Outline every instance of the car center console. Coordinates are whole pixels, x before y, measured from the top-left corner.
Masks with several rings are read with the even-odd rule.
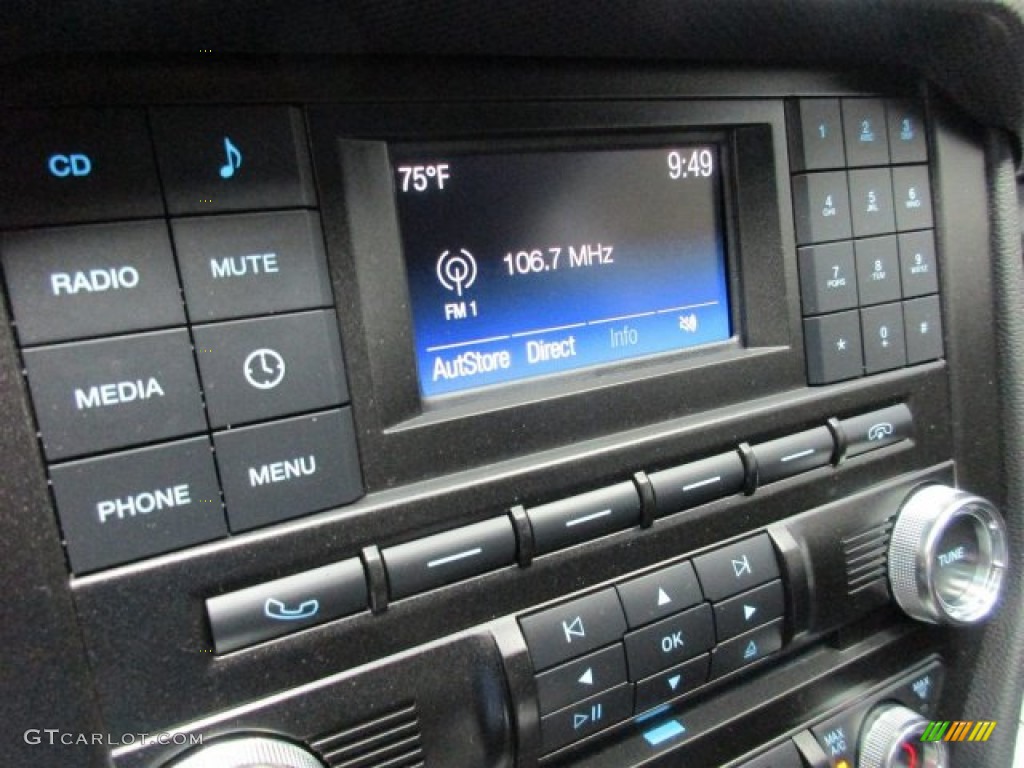
[[[68,579],[102,721],[115,737],[116,766],[397,766],[890,765],[901,743],[933,765],[948,765],[945,745],[921,743],[925,717],[955,717],[949,638],[995,612],[1008,559],[1000,472],[973,426],[995,427],[991,276],[980,266],[989,247],[984,149],[971,126],[925,87],[892,87],[881,78],[775,74],[657,98],[625,91],[561,99],[511,87],[507,98],[427,99],[309,87],[306,97],[268,92],[254,104],[206,96],[173,104],[143,93],[125,103],[60,107],[25,104],[7,114],[0,139],[8,201],[0,212],[0,248],[10,324],[38,442],[25,441],[52,505],[32,512],[64,545]]]

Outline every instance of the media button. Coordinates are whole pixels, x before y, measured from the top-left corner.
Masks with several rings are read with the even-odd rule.
[[[779,572],[774,549],[766,533],[753,537],[703,555],[695,559],[694,563],[705,597],[716,602],[778,578]]]
[[[707,603],[626,635],[625,642],[630,679],[636,681],[683,662],[710,649],[715,642],[711,608]]]
[[[50,475],[72,571],[79,575],[222,537],[227,534],[209,439],[202,437],[170,444],[51,466]]]
[[[620,641],[626,628],[626,623],[619,600],[614,589],[610,588],[519,619],[520,625],[526,640],[535,670],[540,671],[609,644]]]
[[[701,602],[703,597],[692,566],[689,562],[683,562],[616,586],[625,612],[629,628],[636,628],[681,611]]]
[[[541,715],[546,714],[565,707],[621,684],[627,682],[626,662],[622,644],[615,645],[552,669],[537,676],[538,697]]]
[[[23,353],[46,456],[50,461],[206,431],[206,425],[191,346],[186,330],[173,330],[29,349]]]
[[[316,207],[311,170],[302,116],[295,108],[281,106],[242,106],[238,107],[170,107],[152,110],[154,141],[170,214],[218,212],[293,207]]]
[[[194,327],[193,332],[200,372],[204,386],[211,425],[218,428],[339,405],[349,400],[336,317],[333,311],[319,310],[310,312]]]
[[[167,227],[163,221],[141,222],[13,232],[0,235],[0,250],[20,343],[25,346],[57,341],[179,325],[186,323]]]
[[[89,109],[85,110],[5,111],[0,137],[0,154],[4,159],[0,172],[5,201],[0,208],[0,227],[11,228],[36,225],[162,216],[163,206],[145,116],[141,110],[121,109]]]
[[[367,608],[367,589],[362,563],[354,558],[234,592],[207,599],[206,604],[216,652],[222,654],[358,612]]]
[[[191,320],[196,323],[328,306],[333,304],[318,216],[308,210],[179,219],[172,221],[172,229]]]
[[[352,502],[363,494],[361,475],[350,408],[338,410],[217,433],[214,438],[230,528],[235,532],[247,530]]]

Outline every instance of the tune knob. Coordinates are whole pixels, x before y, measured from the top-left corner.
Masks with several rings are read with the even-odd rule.
[[[858,768],[948,768],[949,763],[947,747],[944,742],[922,742],[921,738],[928,724],[924,718],[908,708],[894,704],[883,704],[869,714],[862,729],[858,747]]]
[[[167,768],[324,768],[323,764],[307,750],[284,739],[253,736],[238,736],[224,739],[210,744],[172,764]]]
[[[900,607],[910,616],[926,622],[965,625],[985,621],[998,603],[1007,561],[1007,536],[1003,520],[994,506],[983,498],[944,485],[930,485],[919,489],[910,495],[900,510],[892,535],[888,556],[889,579],[893,594]]]

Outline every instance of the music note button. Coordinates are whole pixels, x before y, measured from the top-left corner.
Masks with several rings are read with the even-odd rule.
[[[220,168],[219,173],[222,179],[230,179],[235,175],[235,171],[242,166],[242,152],[234,145],[229,137],[225,136],[223,142],[226,158],[226,162]]]

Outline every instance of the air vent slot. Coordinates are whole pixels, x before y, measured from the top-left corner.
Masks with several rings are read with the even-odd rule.
[[[878,582],[887,580],[887,555],[894,520],[890,519],[881,524],[865,531],[843,539],[842,544],[846,569],[847,587],[848,594],[852,596],[864,590],[876,586]]]
[[[416,705],[411,703],[390,712],[348,727],[340,731],[323,735],[313,740],[311,745],[331,768],[422,768],[424,764],[420,726]]]

